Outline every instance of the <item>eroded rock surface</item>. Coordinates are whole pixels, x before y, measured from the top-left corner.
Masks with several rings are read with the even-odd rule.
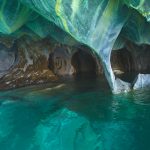
[[[0,44],[0,77],[1,77],[8,72],[11,67],[13,67],[14,64],[17,58],[16,52],[17,53],[15,50],[16,50],[16,46],[14,46],[11,48],[6,47],[4,44]]]
[[[139,89],[147,87],[150,87],[150,74],[139,74],[136,78],[133,84],[133,89]]]
[[[146,0],[131,0],[133,1],[125,0],[93,0],[95,1],[87,0],[83,1],[77,0],[69,1],[71,0],[46,0],[42,1],[28,0],[6,0],[0,2],[0,6],[3,6],[0,9],[0,35],[7,35],[15,37],[17,39],[24,35],[38,36],[39,38],[43,39],[46,37],[52,37],[63,44],[75,46],[78,43],[88,46],[99,57],[106,78],[112,91],[116,91],[117,94],[118,91],[123,91],[123,87],[116,82],[116,74],[121,74],[120,69],[117,68],[114,72],[111,63],[111,56],[112,50],[120,49],[128,46],[126,41],[129,41],[139,46],[145,44],[150,45],[150,23],[150,1]],[[134,54],[133,62],[138,62],[135,60],[142,60],[142,63],[138,63],[134,68],[138,73],[148,73],[144,71],[147,66],[149,58],[146,60],[143,55],[143,52],[139,53],[134,52],[135,56]],[[30,57],[28,57],[28,54],[33,53],[23,48],[26,59],[26,63],[22,62],[25,64],[23,68],[25,70],[31,67],[34,63]],[[62,74],[66,74],[69,70],[63,68],[59,69],[59,65],[57,72],[55,69],[56,73]],[[3,68],[8,68],[12,66],[13,60],[10,59],[10,64],[9,64]],[[63,60],[62,64],[63,66],[70,61],[69,60],[66,55],[64,57],[69,61],[65,62]],[[56,66],[56,63],[60,65],[62,61],[59,61],[54,63]],[[71,68],[69,73],[73,73]],[[45,57],[42,53],[41,57]],[[38,64],[38,60],[34,61]],[[68,64],[66,68],[70,68]],[[122,87],[121,90],[119,90],[119,87]],[[143,63],[146,64],[144,68]],[[7,55],[6,53],[1,55]],[[130,48],[127,50],[131,50]]]
[[[47,39],[35,41],[29,37],[25,37],[18,40],[17,40],[15,44],[17,46],[8,49],[3,44],[3,47],[0,51],[0,70],[2,75],[3,73],[3,79],[1,76],[0,83],[0,89],[6,89],[11,88],[24,86],[34,84],[44,83],[57,80],[57,78],[53,73],[48,67],[48,62],[49,54],[53,49],[55,45],[50,42],[51,41]]]
[[[45,83],[58,80],[60,76],[71,76],[75,77],[77,75],[84,74],[88,75],[90,74],[98,76],[104,74],[102,63],[99,59],[97,55],[91,51],[91,49],[85,46],[68,46],[52,40],[50,38],[46,38],[42,40],[35,40],[27,36],[25,36],[16,40],[12,40],[12,43],[1,39],[0,48],[0,89],[5,89],[19,87],[23,86],[36,84]],[[149,85],[149,75],[139,75],[137,79],[134,78],[140,73],[145,73],[149,74],[150,70],[149,63],[149,56],[150,54],[148,46],[144,46],[140,47],[130,43],[128,47],[118,50],[113,50],[111,56],[110,66],[107,64],[110,69],[112,69],[112,75],[115,80],[112,80],[113,84],[113,88],[111,87],[113,93],[129,92],[132,89],[133,81],[137,80],[133,88],[134,89]]]

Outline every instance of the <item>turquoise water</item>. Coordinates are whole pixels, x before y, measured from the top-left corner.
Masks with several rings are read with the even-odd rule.
[[[43,85],[34,87],[22,88],[10,91],[0,92],[0,150],[150,150],[150,89],[137,91],[119,95],[112,95],[103,81],[94,80],[90,81],[70,81],[63,83],[55,83],[47,85]]]

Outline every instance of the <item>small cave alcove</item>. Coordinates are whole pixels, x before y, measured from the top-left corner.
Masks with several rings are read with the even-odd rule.
[[[123,48],[118,50],[113,50],[111,54],[111,63],[112,69],[115,75],[115,77],[118,77],[123,80],[131,83],[135,80],[139,73],[140,74],[150,74],[150,46],[145,44],[139,45],[137,45],[133,43],[128,43],[128,50],[127,48]]]
[[[73,69],[71,65],[71,55],[68,51],[67,48],[63,47],[58,47],[51,53],[50,53],[48,61],[48,67],[51,71],[55,72],[53,73],[59,76],[64,76],[71,75],[73,73]]]
[[[97,63],[95,59],[91,53],[87,51],[87,53],[85,50],[81,50],[81,49],[79,50],[73,54],[71,61],[71,63],[74,69],[74,76],[78,78],[80,77],[82,78],[86,77],[90,77],[93,78],[97,76]]]
[[[139,73],[142,74],[150,74],[150,45],[145,44],[137,45],[134,44],[132,47],[132,55],[134,62],[134,70]]]
[[[48,65],[49,69],[53,71],[54,73],[55,74],[59,76],[71,76],[77,78],[77,79],[82,78],[82,79],[87,78],[94,78],[97,76],[98,72],[98,61],[96,57],[93,53],[89,51],[89,49],[76,48],[71,51],[71,52],[72,53],[68,52],[67,48],[56,48],[49,56]]]
[[[132,82],[135,78],[137,74],[135,71],[134,60],[132,55],[130,51],[129,51],[125,48],[124,48],[117,50],[113,50],[111,54],[111,63],[112,69],[116,77],[128,82]]]

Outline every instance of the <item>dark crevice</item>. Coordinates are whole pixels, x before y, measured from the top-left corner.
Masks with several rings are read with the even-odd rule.
[[[79,78],[89,77],[94,78],[97,76],[98,65],[99,65],[96,59],[93,55],[91,51],[87,49],[83,49],[79,48],[73,50],[72,53],[68,53],[67,50],[67,49],[60,48],[56,48],[49,56],[48,63],[48,68],[53,71],[56,75],[61,76],[66,76],[70,75],[76,78],[76,77]]]
[[[112,51],[111,59],[111,63],[113,71],[116,77],[121,79],[127,82],[132,82],[135,78],[137,74],[136,70],[135,72],[135,67],[133,58],[131,52],[130,52],[126,49],[125,48],[121,49]]]
[[[75,77],[96,77],[97,71],[97,65],[95,60],[91,54],[83,50],[79,50],[72,56],[71,63],[75,71],[74,72]]]
[[[50,53],[48,61],[48,67],[50,70],[54,70],[54,66],[53,55],[55,54],[51,53]]]

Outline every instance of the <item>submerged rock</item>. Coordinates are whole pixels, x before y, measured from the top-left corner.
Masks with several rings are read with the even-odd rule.
[[[61,109],[53,114],[42,120],[40,124],[37,127],[35,131],[36,133],[33,145],[30,147],[38,147],[46,150],[51,149],[61,149],[65,148],[67,150],[91,150],[98,149],[102,146],[100,141],[99,140],[98,136],[91,127],[90,122],[85,118],[79,115],[78,114],[67,109]]]

